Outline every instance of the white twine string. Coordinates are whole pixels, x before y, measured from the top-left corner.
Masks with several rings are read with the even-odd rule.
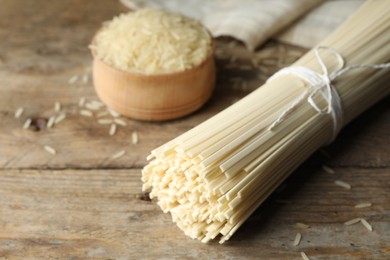
[[[301,96],[294,100],[290,106],[284,110],[278,118],[273,122],[269,128],[271,132],[290,114],[306,99],[309,104],[319,113],[323,115],[331,115],[333,120],[333,135],[331,140],[332,142],[343,126],[343,112],[341,99],[332,83],[336,78],[350,70],[361,68],[381,69],[390,68],[390,63],[380,64],[356,64],[345,67],[345,61],[339,52],[331,47],[323,46],[319,46],[314,49],[314,51],[318,62],[322,70],[322,74],[308,68],[299,66],[291,67],[287,67],[280,70],[267,80],[272,80],[282,75],[291,74],[295,75],[309,83],[310,87],[303,92]],[[329,52],[338,60],[338,67],[333,72],[329,74],[328,70],[320,54],[321,49]],[[321,109],[314,100],[314,96],[318,93],[321,94],[327,103],[326,109]]]

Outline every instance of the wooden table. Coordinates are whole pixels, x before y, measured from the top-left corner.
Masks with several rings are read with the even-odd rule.
[[[385,99],[344,129],[335,142],[314,155],[301,167],[255,212],[230,241],[222,246],[215,242],[205,244],[189,239],[171,221],[169,215],[162,213],[155,202],[147,200],[141,190],[140,171],[146,162],[145,158],[151,149],[169,140],[222,110],[260,85],[275,69],[289,64],[303,53],[302,49],[270,42],[253,55],[240,46],[223,39],[218,41],[218,83],[213,97],[203,109],[187,117],[164,123],[149,123],[126,120],[128,126],[120,126],[115,136],[108,136],[108,126],[97,124],[96,119],[80,116],[79,97],[85,97],[88,101],[97,100],[90,77],[91,56],[87,47],[93,35],[101,23],[126,9],[116,1],[90,1],[0,0],[0,259],[252,259],[299,259],[302,250],[312,259],[390,259],[390,112],[388,108],[389,98]],[[343,222],[362,216],[373,226],[373,232],[368,231],[361,223],[346,227]],[[49,117],[66,112],[66,118],[52,128],[45,127]],[[334,180],[342,180],[352,185],[351,191],[334,185]],[[250,57],[259,57],[261,64],[256,68],[250,68]],[[296,248],[292,244],[297,232],[302,233],[302,241]],[[363,202],[372,202],[372,207],[357,209],[353,206]],[[55,157],[43,149],[46,144],[57,150]],[[139,143],[133,144],[130,137],[135,130],[139,135]],[[24,112],[19,119],[13,115],[18,107],[24,107]],[[126,154],[116,160],[112,159],[113,154],[125,149]],[[28,129],[21,128],[28,117],[34,120]],[[332,175],[321,168],[325,163],[336,172]],[[61,112],[54,112],[53,105],[58,101],[62,104]],[[308,224],[311,228],[303,229],[296,226],[297,221]]]

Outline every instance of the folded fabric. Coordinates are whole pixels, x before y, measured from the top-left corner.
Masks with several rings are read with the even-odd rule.
[[[312,48],[320,42],[346,20],[365,0],[328,0],[309,12],[292,25],[288,27],[281,32],[272,37],[273,38],[283,42],[308,48]]]
[[[180,13],[200,20],[210,31],[214,37],[223,36],[230,36],[242,41],[246,45],[248,49],[253,50],[268,39],[316,6],[323,2],[324,0],[245,0],[188,0],[184,1],[178,0],[147,0],[120,0],[123,4],[132,9],[136,9],[148,7],[161,8]]]

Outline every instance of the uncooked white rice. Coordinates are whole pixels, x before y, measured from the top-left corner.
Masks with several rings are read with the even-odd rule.
[[[47,125],[45,126],[48,128],[50,128],[54,125],[56,117],[55,116],[51,116],[48,121]]]
[[[58,101],[54,103],[54,109],[57,113],[58,112],[61,110],[61,106],[60,101],[59,103]]]
[[[351,225],[355,224],[361,221],[361,218],[356,218],[352,219],[348,221],[344,222],[344,224],[348,226]]]
[[[93,115],[93,113],[91,111],[87,110],[82,110],[78,113],[80,113],[80,115],[88,117],[92,117]]]
[[[310,226],[306,224],[298,222],[297,224],[296,222],[296,226],[299,228],[306,229],[310,228]]]
[[[356,205],[355,204],[355,208],[365,208],[373,206],[372,205],[372,203],[368,202],[366,203],[360,203]]]
[[[298,232],[295,237],[293,244],[293,246],[298,246],[300,243],[302,236],[300,232]]]
[[[119,15],[110,21],[105,23],[95,38],[95,42],[89,47],[96,53],[96,57],[108,64],[125,71],[146,74],[157,74],[184,70],[189,69],[199,64],[207,58],[211,50],[211,37],[207,30],[196,20],[177,14],[167,12],[160,9],[149,9],[145,8],[138,11]]]
[[[24,108],[23,107],[19,107],[15,112],[15,118],[19,118],[23,113],[24,112]]]
[[[100,108],[101,107],[91,102],[89,102],[85,104],[85,106],[87,109],[94,110],[99,110]]]
[[[111,124],[109,131],[109,135],[112,136],[116,133],[117,126],[115,125],[117,124]]]
[[[351,185],[343,181],[337,180],[333,183],[335,183],[337,185],[346,189],[351,189]]]
[[[139,140],[137,132],[134,131],[132,134],[132,144],[136,144],[140,141]]]
[[[97,106],[101,108],[105,106],[103,102],[102,104],[102,102],[97,100],[94,100],[90,102],[92,105]]]
[[[54,123],[55,124],[57,124],[64,120],[66,117],[66,115],[67,114],[63,113],[61,114],[55,118]]]
[[[53,155],[57,154],[56,153],[56,151],[53,147],[46,145],[44,146],[44,150]]]
[[[335,172],[333,169],[325,165],[323,165],[322,168],[324,171],[330,174],[334,174]]]
[[[113,120],[111,119],[98,119],[97,123],[98,122],[100,124],[112,124],[113,122]]]
[[[73,84],[76,83],[77,79],[78,81],[78,77],[79,76],[75,75],[73,76],[70,78],[69,78],[68,82],[69,84]]]
[[[86,99],[85,97],[81,97],[78,103],[79,107],[83,107],[85,105]]]
[[[114,121],[115,123],[123,126],[126,126],[127,124],[124,120],[119,118],[115,118]]]
[[[363,218],[361,218],[360,221],[369,231],[372,231],[373,229],[371,225]]]
[[[109,115],[109,112],[107,111],[104,111],[100,112],[95,116],[100,117],[101,117]]]
[[[30,118],[28,118],[23,125],[24,130],[25,129],[28,129],[30,126],[32,122],[32,119]]]
[[[301,252],[301,256],[303,260],[310,260],[310,258],[303,252]]]
[[[107,108],[108,112],[112,115],[110,116],[116,117],[120,117],[120,114],[114,110],[110,108]]]
[[[85,84],[87,84],[89,79],[89,75],[88,74],[84,74],[86,75],[83,75],[82,82]]]
[[[114,160],[119,158],[125,155],[126,151],[124,150],[122,150],[118,152],[112,156],[113,161]]]

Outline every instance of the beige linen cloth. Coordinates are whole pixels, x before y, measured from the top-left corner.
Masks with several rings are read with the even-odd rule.
[[[210,31],[214,37],[223,36],[231,36],[241,41],[246,45],[248,49],[253,50],[272,37],[288,43],[307,47],[311,47],[317,44],[347,18],[364,0],[330,0],[326,1],[322,0],[120,0],[123,4],[131,9],[138,9],[147,7],[158,8],[162,8],[174,12],[178,12],[190,17],[200,20]]]
[[[357,10],[364,1],[365,0],[328,0],[312,10],[305,15],[292,25],[286,28],[281,32],[271,37],[284,42],[308,48],[311,48],[320,42],[346,20],[353,12]]]

